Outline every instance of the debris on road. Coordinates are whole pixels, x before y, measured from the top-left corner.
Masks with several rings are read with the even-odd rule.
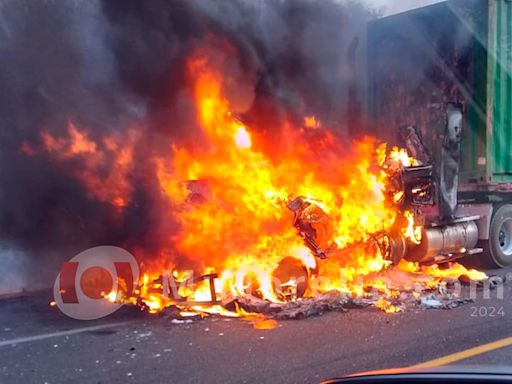
[[[424,286],[419,289],[402,289],[391,297],[385,292],[368,292],[362,297],[355,297],[351,293],[334,290],[308,298],[303,298],[292,301],[278,303],[269,301],[250,295],[232,298],[223,302],[222,307],[229,311],[240,313],[244,319],[249,320],[256,329],[272,329],[278,324],[271,321],[302,319],[321,315],[328,312],[346,312],[353,309],[362,308],[375,308],[391,313],[416,310],[439,309],[453,309],[465,304],[473,302],[467,289],[463,292],[457,292],[453,288],[455,281],[449,281],[444,284],[430,288]],[[484,283],[476,287],[482,289]],[[173,323],[183,323],[183,321],[173,321]]]
[[[422,309],[436,309],[441,308],[443,304],[436,298],[434,294],[420,298],[420,305]]]

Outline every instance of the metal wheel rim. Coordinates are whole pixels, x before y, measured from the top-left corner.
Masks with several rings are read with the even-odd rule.
[[[508,257],[512,257],[512,218],[504,220],[498,231],[498,244],[503,254]]]

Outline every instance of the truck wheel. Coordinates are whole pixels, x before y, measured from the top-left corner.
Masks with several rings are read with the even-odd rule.
[[[483,241],[484,256],[489,266],[503,268],[512,265],[512,205],[503,205],[496,210],[491,220],[489,235],[489,240],[484,242]]]

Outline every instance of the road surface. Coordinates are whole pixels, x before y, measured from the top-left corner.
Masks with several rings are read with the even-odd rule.
[[[318,383],[325,379],[361,371],[415,365],[442,358],[439,363],[512,365],[512,339],[488,346],[484,344],[512,337],[512,285],[505,284],[503,299],[498,299],[494,290],[490,299],[483,298],[481,292],[475,302],[452,310],[415,310],[397,314],[388,314],[372,309],[355,309],[345,313],[329,313],[322,316],[303,320],[282,321],[277,328],[270,330],[255,330],[249,322],[238,319],[206,319],[184,324],[176,324],[165,318],[134,313],[133,309],[125,308],[106,318],[93,321],[80,321],[67,318],[56,309],[48,307],[50,292],[25,297],[0,300],[0,383],[131,383]]]

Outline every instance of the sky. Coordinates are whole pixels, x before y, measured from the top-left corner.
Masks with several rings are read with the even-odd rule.
[[[419,7],[428,5],[442,1],[443,0],[365,0],[365,2],[378,8],[384,8],[385,12],[385,15],[393,14],[405,11]]]

